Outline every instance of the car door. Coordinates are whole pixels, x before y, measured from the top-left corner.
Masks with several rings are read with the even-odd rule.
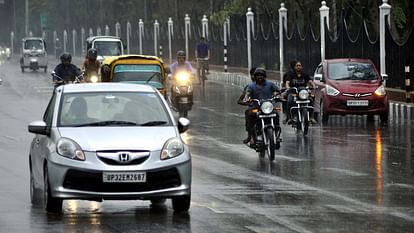
[[[36,134],[34,139],[34,143],[33,148],[31,153],[32,159],[32,166],[35,177],[42,179],[43,175],[43,163],[44,159],[49,153],[48,149],[50,144],[50,135],[44,135]],[[49,132],[51,130],[55,106],[56,100],[56,94],[54,93],[51,98],[43,116],[43,120],[47,126]]]

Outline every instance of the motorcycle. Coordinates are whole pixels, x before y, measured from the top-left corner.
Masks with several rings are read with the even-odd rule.
[[[304,135],[307,135],[308,133],[311,116],[314,109],[312,105],[313,100],[312,99],[311,88],[307,87],[293,87],[288,90],[293,97],[293,103],[295,104],[290,107],[289,112],[292,122],[292,126],[299,132],[303,132]]]
[[[193,104],[193,86],[191,81],[192,77],[192,74],[186,71],[179,71],[171,78],[174,80],[171,89],[170,101],[174,110],[179,113],[179,117],[187,117],[188,113],[191,109]],[[169,75],[170,80],[172,75]]]
[[[266,150],[269,157],[270,161],[274,161],[275,157],[275,150],[280,149],[280,144],[282,140],[280,137],[281,133],[280,120],[279,113],[281,109],[276,103],[281,101],[279,96],[275,96],[274,98],[261,100],[256,99],[252,99],[253,106],[250,113],[256,114],[255,135],[254,135],[256,143],[252,148],[256,150],[261,158],[265,157]]]
[[[62,85],[68,84],[72,84],[80,83],[82,82],[84,73],[82,72],[80,75],[76,76],[74,81],[67,81],[65,80],[61,77],[56,74],[54,70],[52,73],[51,73],[54,86],[54,88],[56,88]]]

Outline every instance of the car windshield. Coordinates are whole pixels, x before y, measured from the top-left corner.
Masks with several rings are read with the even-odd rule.
[[[24,49],[27,50],[42,50],[43,48],[43,42],[40,40],[26,40],[24,44]]]
[[[120,126],[170,126],[172,123],[168,113],[160,97],[155,93],[139,92],[92,92],[88,93],[68,93],[63,95],[59,110],[58,123],[58,127],[83,127],[90,126],[97,127]]]
[[[159,65],[141,65],[133,64],[135,65],[125,64],[127,65],[121,64],[123,65],[116,65],[114,69],[113,82],[135,82],[133,81],[152,83],[156,82],[160,83],[162,82],[161,73],[161,69]]]
[[[117,56],[121,55],[121,51],[122,51],[121,47],[121,43],[118,41],[95,41],[94,46],[97,49],[98,55],[103,56]]]
[[[352,62],[345,62],[341,63],[330,63],[328,66],[328,71],[329,79],[336,80],[376,80],[377,78],[376,73],[372,64],[368,63]]]

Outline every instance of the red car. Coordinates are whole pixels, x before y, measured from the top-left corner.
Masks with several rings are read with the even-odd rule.
[[[314,75],[314,80],[317,87],[315,94],[315,101],[314,105],[316,112],[319,112],[323,123],[327,122],[330,115],[346,115],[351,114],[372,116],[379,115],[382,122],[386,122],[388,119],[389,105],[388,98],[383,81],[387,79],[386,75],[381,76],[372,61],[367,59],[346,58],[348,59],[328,59],[322,62],[316,69]]]

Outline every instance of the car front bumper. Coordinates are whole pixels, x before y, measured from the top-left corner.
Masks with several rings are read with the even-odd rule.
[[[389,105],[388,96],[386,95],[382,97],[376,96],[371,96],[367,97],[355,98],[344,96],[339,96],[334,97],[330,96],[325,96],[323,104],[324,104],[324,111],[330,115],[344,115],[348,114],[357,115],[362,115],[369,114],[371,115],[388,113]],[[368,100],[368,106],[348,106],[347,103],[348,100]]]

